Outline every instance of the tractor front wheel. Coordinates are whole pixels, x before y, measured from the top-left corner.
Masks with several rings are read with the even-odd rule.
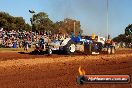
[[[47,51],[49,56],[50,55],[52,54],[52,49],[50,48],[49,47]]]

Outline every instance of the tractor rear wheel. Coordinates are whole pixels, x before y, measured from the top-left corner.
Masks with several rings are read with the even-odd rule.
[[[115,48],[113,47],[111,47],[111,54],[114,54],[115,52]]]
[[[75,52],[76,48],[75,43],[71,41],[69,41],[65,47],[65,49],[64,47],[65,53],[69,55],[69,54],[73,54]]]
[[[111,48],[109,46],[107,49],[107,54],[111,54]]]

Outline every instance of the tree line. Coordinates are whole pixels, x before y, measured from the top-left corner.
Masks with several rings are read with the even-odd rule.
[[[119,42],[132,43],[132,24],[129,24],[125,29],[125,30],[124,34],[121,34],[114,38],[112,39],[116,42]]]
[[[42,33],[40,32],[48,31],[46,32],[59,33],[70,33],[75,31],[75,33],[80,32],[82,33],[83,31],[81,29],[80,21],[75,20],[67,18],[62,21],[53,22],[48,16],[45,12],[40,12],[36,14],[32,15],[34,16],[30,18],[31,24],[31,25],[25,22],[24,18],[22,17],[14,17],[12,16],[8,13],[4,12],[0,12],[0,28],[2,28],[8,31],[13,30],[17,30],[15,31],[20,30],[31,31],[31,27],[32,29],[32,31]]]
[[[14,17],[9,14],[5,12],[0,12],[0,28],[2,28],[6,30],[6,31],[15,30],[23,29],[24,30],[29,30],[27,31],[31,30],[31,26],[29,24],[25,23],[25,19],[24,21],[23,17]]]

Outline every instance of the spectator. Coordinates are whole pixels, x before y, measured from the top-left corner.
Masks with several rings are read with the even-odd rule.
[[[24,46],[23,44],[24,48],[25,49],[23,50],[28,52],[28,48],[30,48],[28,46],[29,44],[27,39],[24,40]]]

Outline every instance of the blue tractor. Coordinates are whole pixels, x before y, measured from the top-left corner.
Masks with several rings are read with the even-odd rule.
[[[78,36],[76,36],[72,33],[70,38],[66,38],[63,40],[54,40],[48,45],[47,50],[47,51],[49,55],[53,53],[52,52],[57,50],[58,51],[62,51],[66,54],[73,54],[77,49],[78,51],[78,46],[80,45],[84,47],[84,44],[87,43],[92,43],[92,40],[87,39],[83,38],[81,38],[81,34],[79,33],[78,32]]]

